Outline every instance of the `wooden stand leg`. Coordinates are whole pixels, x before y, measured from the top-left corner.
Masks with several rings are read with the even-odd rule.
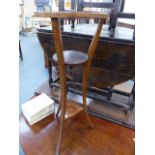
[[[93,128],[93,125],[91,121],[90,120],[88,113],[87,106],[84,106],[84,110],[86,118],[90,126],[90,128]],[[87,99],[83,99],[85,100]],[[85,102],[86,102],[87,101],[85,101]]]
[[[58,137],[59,135],[58,140],[58,141],[56,149],[56,155],[60,155],[61,145],[63,133],[64,123],[64,116],[65,112],[63,111],[62,111],[60,119],[60,127]]]
[[[102,25],[103,25],[105,21],[103,20],[99,20],[99,24],[98,25],[97,30],[92,40],[88,50],[88,56],[89,58],[85,66],[84,67],[83,75],[82,86],[82,90],[83,104],[86,117],[86,119],[87,119],[89,123],[91,128],[93,128],[93,126],[89,118],[87,108],[87,104],[86,100],[87,96],[87,85],[88,77],[91,65],[91,63],[95,50],[97,46],[97,43],[99,39],[100,33],[102,29]]]
[[[87,107],[86,96],[86,92],[87,91],[83,92],[82,99],[83,97],[83,101],[84,111],[86,118],[87,119],[91,129],[92,127],[93,129],[93,125],[92,122],[91,122],[89,117]]]
[[[87,63],[83,72],[83,76],[82,85],[83,83],[82,88],[82,95],[84,110],[86,118],[87,119],[91,129],[92,127],[93,129],[93,125],[90,120],[88,115],[87,104],[87,100],[86,102],[87,96],[87,83],[88,77],[89,67],[88,69],[89,64]]]

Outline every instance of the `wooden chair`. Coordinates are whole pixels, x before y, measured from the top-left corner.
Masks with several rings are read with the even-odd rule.
[[[112,13],[122,12],[124,7],[124,1],[126,0],[114,0],[111,2],[94,2],[83,0],[77,0],[77,10],[80,11],[84,10],[86,8],[94,8],[99,9],[97,8],[104,9],[109,9],[110,12],[108,13],[112,14],[110,13],[114,14]],[[115,20],[117,19],[111,19],[110,22],[110,27],[115,28],[116,26],[116,22]]]
[[[109,20],[109,30],[113,31],[110,33],[115,33],[113,32],[116,27],[117,21],[117,15],[118,13],[123,11],[124,7],[125,0],[112,0],[112,2],[95,2],[83,0],[79,0],[75,1],[76,0],[71,0],[71,10],[84,11],[85,8],[89,8],[94,9],[94,8],[99,9],[97,8],[104,9],[102,8],[107,9],[109,9],[110,13]],[[59,11],[65,11],[64,2],[65,2],[64,0],[60,0],[59,3]],[[84,19],[77,21],[80,23],[88,23],[88,20]],[[72,19],[70,23],[71,23],[71,27],[73,28],[75,27],[74,22],[75,20]],[[63,25],[65,22],[64,23],[62,19],[61,22],[61,28],[63,31]]]
[[[93,126],[88,116],[86,99],[87,95],[87,82],[90,68],[93,55],[95,51],[100,34],[103,25],[106,21],[108,17],[108,14],[99,13],[83,12],[85,11],[81,12],[57,12],[35,13],[35,16],[44,17],[50,17],[52,21],[52,31],[54,39],[56,54],[53,55],[53,59],[58,65],[60,81],[60,97],[59,106],[56,115],[60,120],[60,128],[59,133],[58,142],[56,150],[56,155],[59,155],[60,153],[61,144],[63,131],[64,121],[69,118],[71,118],[76,115],[82,111],[84,111],[89,124],[92,129]],[[70,50],[66,51],[63,50],[63,46],[61,32],[59,19],[67,19],[80,18],[90,18],[99,19],[98,27],[89,47],[88,52],[87,54],[83,53],[84,52]],[[67,89],[66,82],[65,67],[70,66],[75,66],[78,65],[84,65],[83,77],[82,84],[82,89],[83,107],[78,104],[77,104],[72,101],[67,100]]]
[[[123,22],[119,22],[118,20],[117,25],[117,26],[129,28],[134,30],[133,35],[133,39],[135,39],[135,26],[136,25]],[[135,19],[135,14],[133,13],[118,13],[117,18],[130,19],[136,20]]]

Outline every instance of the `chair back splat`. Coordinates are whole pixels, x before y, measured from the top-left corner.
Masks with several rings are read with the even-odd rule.
[[[60,126],[58,138],[58,141],[56,149],[56,155],[60,155],[62,137],[63,133],[64,121],[67,119],[72,117],[76,115],[82,111],[84,111],[87,120],[91,128],[93,127],[93,126],[89,118],[89,116],[87,110],[87,104],[86,100],[87,96],[87,85],[88,77],[92,59],[97,46],[98,41],[99,39],[103,24],[105,23],[108,18],[108,14],[101,13],[95,12],[91,12],[81,11],[77,12],[73,11],[69,12],[62,11],[64,12],[41,12],[35,13],[35,17],[40,17],[51,18],[52,24],[52,31],[54,39],[54,42],[56,54],[53,55],[53,59],[58,66],[59,71],[60,83],[60,101],[58,109],[56,115],[60,120]],[[88,19],[92,18],[95,19],[99,19],[99,20],[96,32],[90,44],[87,54],[83,53],[85,52],[71,50],[65,51],[63,49],[63,45],[61,31],[60,24],[59,20],[65,18],[70,19],[79,18],[83,18]],[[70,66],[75,66],[77,65],[84,65],[82,84],[82,89],[83,107],[79,104],[75,104],[75,102],[67,100],[67,89],[66,82],[65,67]]]

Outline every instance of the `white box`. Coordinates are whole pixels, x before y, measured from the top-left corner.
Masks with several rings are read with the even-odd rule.
[[[54,100],[53,100],[45,94],[43,92],[42,94],[34,98],[29,101],[28,101],[23,104],[22,105],[22,110],[25,117],[29,123],[31,125],[32,125],[37,122],[53,113],[54,113]]]

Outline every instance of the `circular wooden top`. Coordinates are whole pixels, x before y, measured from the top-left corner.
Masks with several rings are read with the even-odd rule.
[[[73,50],[66,50],[63,52],[64,60],[64,64],[67,65],[72,66],[76,65],[80,65],[86,63],[88,59],[88,55],[82,52]],[[58,63],[57,55],[56,52],[53,56],[53,59],[55,63]]]

